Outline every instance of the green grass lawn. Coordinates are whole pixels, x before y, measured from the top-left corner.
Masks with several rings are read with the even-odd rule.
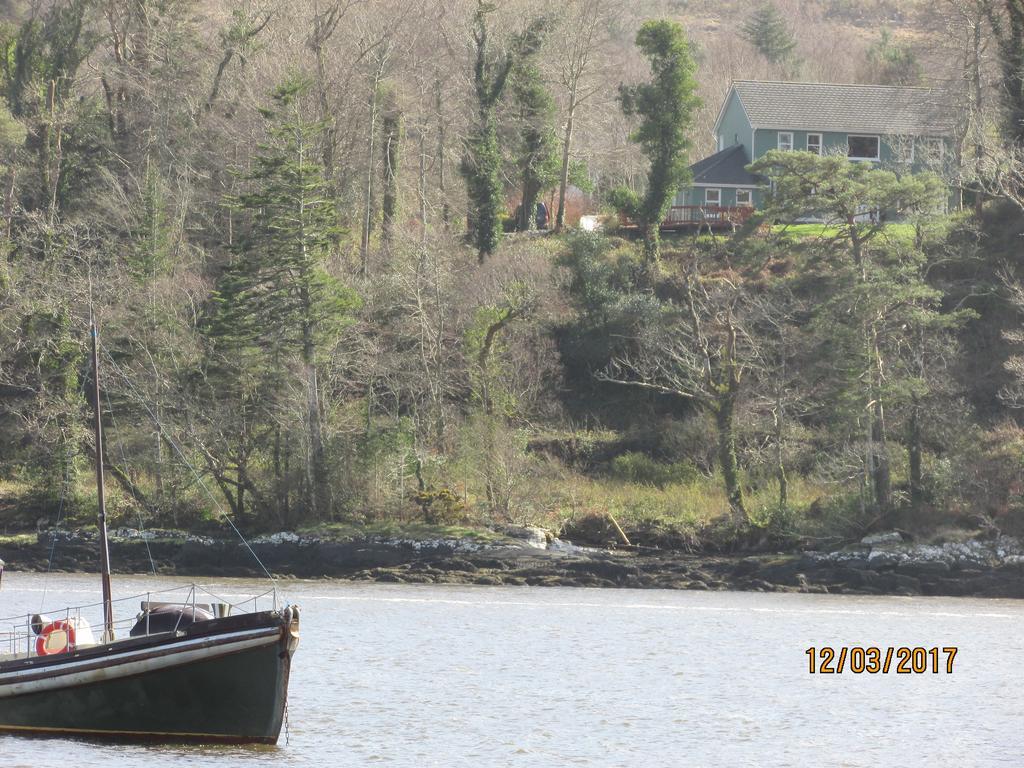
[[[841,235],[840,227],[818,223],[804,223],[800,224],[780,225],[772,225],[772,234],[780,234],[796,240],[833,238]],[[913,224],[902,222],[891,222],[884,225],[881,236],[902,241],[912,241],[915,234],[915,228]]]

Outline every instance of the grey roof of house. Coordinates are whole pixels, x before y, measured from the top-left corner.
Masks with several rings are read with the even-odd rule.
[[[954,128],[955,112],[950,106],[946,92],[935,89],[900,86],[782,82],[740,80],[732,83],[754,128],[773,128],[895,135],[952,135]]]
[[[747,171],[745,167],[749,162],[743,145],[733,145],[697,162],[689,167],[693,175],[693,184],[708,185],[721,184],[751,186],[756,186],[764,183],[764,179]]]

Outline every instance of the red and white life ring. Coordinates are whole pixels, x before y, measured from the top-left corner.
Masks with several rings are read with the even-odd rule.
[[[74,624],[67,620],[54,620],[45,625],[40,632],[36,642],[36,652],[38,656],[45,656],[66,653],[74,649],[76,633]]]

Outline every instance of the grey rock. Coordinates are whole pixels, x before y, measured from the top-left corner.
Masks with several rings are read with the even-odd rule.
[[[870,578],[865,569],[850,567],[847,563],[843,567],[839,567],[834,570],[831,576],[831,581],[846,585],[852,587],[860,587],[864,586],[869,582]]]
[[[527,547],[537,549],[547,549],[549,541],[552,538],[548,532],[541,528],[530,526],[510,526],[503,529],[503,533],[512,538],[519,540]]]
[[[576,560],[564,563],[563,568],[574,573],[585,573],[605,579],[616,581],[621,581],[629,577],[637,575],[637,569],[620,563],[609,561],[589,560]]]
[[[905,560],[907,556],[901,552],[877,549],[873,549],[868,558],[868,564],[873,569],[898,565]]]
[[[734,567],[732,572],[734,576],[741,577],[756,573],[761,567],[761,562],[758,558],[752,557],[747,557],[739,561]]]
[[[885,591],[890,593],[907,594],[919,594],[921,589],[921,584],[919,580],[913,577],[892,572],[878,573],[871,574],[867,583],[871,586]]]
[[[870,534],[861,539],[861,544],[873,547],[878,545],[895,544],[903,544],[903,537],[899,532],[893,531]]]
[[[930,560],[928,561],[911,561],[903,563],[897,566],[896,572],[902,574],[916,577],[929,576],[938,576],[950,573],[950,564],[942,560]]]

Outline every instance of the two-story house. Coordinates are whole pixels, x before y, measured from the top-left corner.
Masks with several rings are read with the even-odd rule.
[[[718,152],[692,165],[692,185],[679,191],[666,224],[725,216],[723,209],[761,206],[767,189],[764,180],[748,172],[745,167],[771,150],[806,151],[818,154],[843,154],[852,161],[869,162],[901,172],[946,171],[952,159],[955,118],[939,90],[918,87],[754,81],[733,81],[713,128]]]

